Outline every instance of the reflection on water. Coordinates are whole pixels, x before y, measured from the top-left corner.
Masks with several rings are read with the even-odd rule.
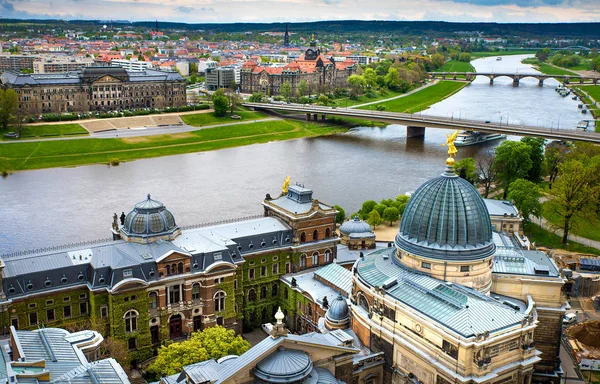
[[[0,199],[3,203],[0,219],[0,253],[108,237],[113,213],[127,212],[148,193],[165,204],[174,214],[180,226],[262,213],[261,202],[266,193],[278,194],[286,174],[292,176],[292,182],[300,182],[315,190],[315,197],[324,202],[341,205],[348,215],[356,211],[365,200],[387,198],[415,189],[426,180],[443,172],[447,149],[441,146],[448,131],[427,128],[425,139],[406,138],[405,126],[392,125],[385,128],[360,128],[343,135],[269,143],[209,152],[140,160],[109,167],[102,165],[20,172],[0,181]],[[510,123],[543,124],[548,125],[560,122],[561,127],[574,126],[580,118],[577,103],[569,98],[561,98],[553,89],[556,84],[550,81],[543,87],[537,87],[537,80],[525,79],[520,87],[513,88],[511,79],[497,79],[492,87],[487,79],[478,77],[472,84],[453,96],[433,106],[426,113],[457,118],[510,119]],[[476,60],[473,64],[480,72],[492,64],[496,70],[513,67],[521,72],[528,68],[519,64],[521,58],[512,56],[497,63],[494,58]],[[482,145],[460,148],[459,157],[476,157],[484,151],[492,149],[498,141]]]

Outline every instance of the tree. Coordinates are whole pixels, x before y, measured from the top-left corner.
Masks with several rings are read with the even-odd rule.
[[[588,216],[596,214],[595,205],[598,199],[598,186],[596,182],[595,167],[585,166],[583,162],[573,159],[565,162],[559,165],[559,170],[557,179],[551,192],[553,198],[549,202],[549,208],[561,218],[563,223],[562,226],[563,232],[562,243],[566,245],[571,227],[571,220],[576,215]]]
[[[241,100],[240,96],[238,95],[236,91],[230,88],[225,92],[226,98],[227,96],[228,105],[230,110],[230,114],[233,115],[233,113],[237,106],[238,105],[240,104]]]
[[[559,166],[565,160],[566,154],[568,150],[568,146],[557,142],[553,142],[546,146],[544,160],[544,170],[545,174],[549,176],[549,189],[552,189],[553,182],[554,182],[558,174]]]
[[[361,208],[359,212],[362,219],[364,220],[377,204],[377,202],[373,200],[368,200],[363,203]]]
[[[249,97],[248,101],[252,102],[256,102],[258,103],[262,102],[265,96],[264,93],[260,92],[256,93],[254,93]]]
[[[131,357],[127,346],[125,341],[111,337],[107,337],[100,345],[98,351],[97,359],[113,358],[121,365],[127,374],[129,374],[131,367]]]
[[[477,166],[478,174],[480,183],[484,188],[483,198],[488,198],[489,193],[492,185],[496,182],[497,172],[494,166],[495,160],[495,152],[491,151],[487,151],[478,161]]]
[[[405,195],[398,195],[395,200],[395,202],[392,206],[396,207],[399,211],[400,215],[402,215],[407,205],[409,200],[409,196]]]
[[[359,75],[352,75],[347,78],[347,83],[350,88],[350,97],[352,98],[356,98],[362,91],[366,86],[366,82],[363,76]]]
[[[384,213],[384,212],[387,207],[389,206],[381,204],[377,204],[374,208],[379,214],[382,218]]]
[[[372,210],[368,215],[367,219],[367,223],[373,227],[374,228],[381,224],[383,220],[382,219],[379,213],[376,210]]]
[[[400,215],[400,211],[395,207],[389,207],[384,210],[383,218],[390,223],[390,226],[399,219]]]
[[[465,62],[470,62],[471,60],[471,55],[468,53],[462,52],[458,57],[458,61]]]
[[[2,129],[6,130],[9,124],[13,121],[15,117],[15,113],[18,107],[18,95],[14,90],[10,89],[6,90],[0,89],[0,125]]]
[[[387,87],[393,90],[394,90],[400,86],[400,78],[398,70],[396,68],[390,67],[387,73],[384,77],[384,82]]]
[[[435,54],[431,56],[431,61],[433,65],[434,69],[438,69],[444,66],[445,62],[445,59],[443,55],[441,54]]]
[[[297,90],[300,96],[306,96],[308,93],[308,84],[306,80],[302,80],[298,83]]]
[[[367,87],[370,88],[375,87],[377,84],[377,74],[374,69],[370,68],[366,68],[363,73],[362,75],[365,81]]]
[[[290,98],[290,97],[292,94],[292,87],[289,81],[286,80],[280,87],[280,92],[281,96],[283,96],[286,101],[289,102]]]
[[[228,97],[224,93],[222,89],[220,89],[213,93],[212,97],[214,112],[215,116],[220,117],[224,117],[227,111],[229,103]]]
[[[538,185],[528,180],[522,179],[518,179],[511,183],[508,198],[513,201],[515,205],[522,215],[525,222],[530,222],[530,216],[540,217],[542,211],[542,207],[540,201],[541,195]]]
[[[345,212],[343,208],[338,205],[334,205],[334,208],[338,211],[336,215],[336,222],[337,224],[341,224],[344,222],[345,218]]]
[[[545,139],[541,138],[531,137],[523,137],[520,141],[525,143],[531,147],[531,152],[530,157],[532,164],[532,166],[528,172],[526,179],[534,183],[538,183],[542,181],[544,162],[544,153]]]
[[[217,359],[224,356],[231,355],[241,355],[250,348],[250,344],[240,336],[236,336],[234,330],[228,330],[220,326],[215,326],[193,333],[190,339],[179,343],[173,343],[167,346],[162,346],[159,350],[156,360],[148,367],[148,372],[158,375],[171,375],[182,371],[184,366],[211,359]]]
[[[478,177],[477,169],[473,158],[465,158],[456,162],[453,167],[456,173],[462,178],[468,181],[473,184],[477,181]]]
[[[512,182],[519,178],[525,178],[532,166],[531,157],[531,147],[524,142],[505,141],[495,149],[496,158],[494,164],[498,177],[502,182],[504,191],[503,195],[503,199],[506,199],[509,191],[509,187]]]

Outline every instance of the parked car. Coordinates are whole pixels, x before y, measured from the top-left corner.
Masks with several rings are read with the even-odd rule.
[[[577,317],[575,313],[566,313],[563,319],[563,325],[566,325],[575,323],[577,321]]]
[[[5,136],[3,137],[8,138],[15,139],[19,138],[19,137],[18,133],[14,132],[9,132],[3,135]]]

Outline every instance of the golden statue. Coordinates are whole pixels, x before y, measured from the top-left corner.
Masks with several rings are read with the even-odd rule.
[[[455,141],[459,132],[457,129],[456,131],[450,134],[446,134],[447,138],[447,139],[446,143],[440,145],[443,146],[447,145],[448,149],[448,154],[449,156],[446,162],[448,166],[453,166],[455,160],[452,158],[455,157],[457,153],[457,150],[454,144]]]
[[[283,194],[287,194],[288,193],[288,189],[290,182],[290,176],[288,176],[284,179],[284,183],[282,187],[282,192]]]

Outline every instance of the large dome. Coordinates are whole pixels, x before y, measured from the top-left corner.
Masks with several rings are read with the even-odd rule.
[[[300,350],[286,349],[279,347],[277,351],[273,353],[258,363],[254,371],[255,376],[268,383],[290,383],[297,382],[306,378],[311,372],[313,368],[312,362],[307,353]]]
[[[470,183],[456,175],[450,166],[445,173],[438,177],[424,183],[411,197],[402,216],[401,225],[395,241],[399,249],[418,256],[434,259],[439,259],[451,261],[474,260],[483,259],[491,256],[495,250],[495,246],[492,240],[492,229],[488,211],[482,198],[478,192]]]
[[[372,230],[369,224],[363,221],[356,215],[352,220],[349,220],[343,223],[340,227],[340,232],[347,235],[354,234],[371,233]]]
[[[178,231],[179,229],[172,214],[161,202],[152,199],[149,193],[147,199],[136,204],[131,212],[126,216],[122,231],[128,238],[140,238],[147,239],[155,237],[168,237]]]

